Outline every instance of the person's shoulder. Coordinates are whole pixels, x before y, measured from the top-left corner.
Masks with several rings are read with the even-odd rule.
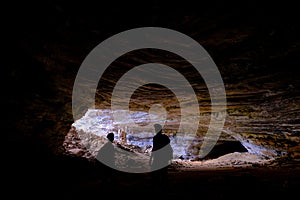
[[[170,142],[170,139],[168,135],[164,134],[163,133],[163,137],[165,141]]]
[[[114,147],[113,143],[109,142],[106,142],[102,147],[101,149],[105,150],[110,148]]]

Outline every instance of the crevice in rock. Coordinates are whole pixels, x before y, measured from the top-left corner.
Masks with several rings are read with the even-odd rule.
[[[239,152],[248,152],[248,150],[238,141],[234,139],[232,140],[226,140],[218,141],[211,151],[201,160],[215,159],[219,157],[230,153]]]

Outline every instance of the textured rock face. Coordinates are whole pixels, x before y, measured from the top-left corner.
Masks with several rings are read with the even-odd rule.
[[[213,56],[216,50],[222,47],[226,51],[243,46],[240,50],[232,54],[228,53],[226,58],[216,54],[215,58],[225,84],[227,100],[227,108],[226,112],[213,113],[212,116],[217,118],[219,114],[225,115],[226,119],[221,140],[227,138],[233,138],[238,141],[246,148],[248,152],[269,157],[284,156],[298,159],[299,133],[299,79],[294,75],[296,65],[290,61],[299,49],[290,47],[291,43],[286,47],[290,53],[286,58],[279,56],[285,50],[272,48],[267,54],[255,50],[258,44],[269,46],[274,39],[270,36],[262,39],[260,35],[248,27],[242,27],[246,29],[234,28],[230,29],[226,28],[219,32],[211,35],[207,39],[201,38],[199,42],[212,51]],[[185,76],[197,94],[201,115],[197,135],[192,135],[193,139],[187,142],[190,144],[180,151],[195,156],[201,155],[201,144],[208,128],[211,110],[210,97],[201,76],[194,71],[191,65],[174,54],[158,50],[142,50],[129,53],[117,59],[103,75],[109,77],[100,80],[99,85],[104,85],[96,92],[96,107],[103,109],[110,109],[111,94],[115,85],[124,73],[138,65],[150,62],[158,62],[171,66]],[[153,84],[148,84],[137,89],[132,95],[128,106],[131,111],[149,112],[152,105],[161,104],[167,112],[167,121],[165,127],[165,131],[171,134],[178,130],[181,113],[180,106],[177,98],[168,88]],[[225,36],[226,34],[238,32],[242,31],[244,36]],[[147,118],[140,116],[140,125],[147,124]],[[187,123],[184,134],[189,134],[192,126]],[[228,42],[227,37],[231,38],[232,43]],[[260,52],[267,57],[262,58]],[[106,118],[105,114],[98,117]],[[93,130],[93,125],[89,125]]]
[[[259,152],[263,154],[274,154],[283,155],[288,154],[293,157],[298,157],[296,148],[299,144],[299,98],[297,94],[298,92],[291,90],[291,86],[287,86],[286,90],[275,92],[267,91],[260,95],[256,94],[257,96],[261,96],[261,99],[253,103],[244,106],[236,113],[233,109],[231,117],[229,113],[228,121],[230,125],[227,128],[228,132],[234,134],[234,137],[241,141],[245,147],[248,146],[248,152]]]

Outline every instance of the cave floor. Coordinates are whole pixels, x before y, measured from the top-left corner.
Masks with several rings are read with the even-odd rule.
[[[300,177],[300,168],[288,167],[283,168],[257,167],[246,167],[232,168],[206,169],[196,170],[184,169],[186,170],[169,169],[168,179],[170,187],[161,189],[163,192],[159,193],[153,189],[152,181],[150,174],[139,174],[117,173],[115,181],[114,187],[106,187],[105,183],[100,179],[88,180],[69,185],[61,193],[66,197],[79,197],[77,196],[88,197],[101,196],[107,194],[113,197],[130,197],[133,199],[137,198],[152,197],[180,198],[193,197],[216,199],[225,199],[229,198],[233,199],[250,198],[276,198],[280,197],[285,198],[297,195]]]
[[[300,183],[300,163],[292,161],[290,162],[285,161],[280,164],[280,161],[269,165],[259,166],[254,165],[250,166],[246,165],[237,167],[232,166],[226,167],[188,168],[171,165],[168,172],[168,188],[163,188],[161,193],[155,192],[151,173],[129,173],[117,171],[115,174],[115,178],[111,186],[104,181],[103,174],[99,173],[99,168],[85,159],[76,157],[58,160],[52,160],[41,163],[35,168],[29,165],[30,169],[20,177],[18,177],[19,182],[17,185],[13,183],[14,187],[20,186],[22,192],[24,196],[28,194],[30,198],[40,197],[40,195],[54,198],[75,199],[97,198],[102,199],[108,196],[112,198],[138,199],[147,198],[184,198],[194,197],[216,199],[221,199],[264,198],[268,199],[277,198],[288,198],[297,195]],[[36,172],[37,168],[42,168],[43,172]],[[31,172],[36,176],[31,176]]]

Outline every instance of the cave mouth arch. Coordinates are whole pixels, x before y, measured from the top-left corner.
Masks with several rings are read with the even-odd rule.
[[[123,150],[125,150],[145,155],[146,161],[148,160],[147,158],[150,154],[152,146],[152,137],[155,135],[147,134],[140,134],[144,137],[137,137],[137,135],[131,134],[135,131],[123,125],[113,124],[112,121],[110,110],[100,109],[90,109],[83,117],[73,123],[69,132],[66,136],[63,145],[67,153],[82,157],[89,159],[94,159],[100,147],[98,146],[109,131],[115,132],[115,139],[117,146]],[[187,147],[193,146],[190,141],[195,141],[195,137],[184,136],[177,138],[177,143],[171,132],[170,136],[171,142],[175,148],[175,154],[172,161],[172,165],[176,168],[182,167],[186,169],[190,169],[194,167],[194,169],[209,168],[236,167],[241,167],[257,165],[264,165],[273,161],[274,159],[258,153],[254,153],[248,150],[250,149],[242,143],[246,141],[241,141],[236,138],[230,133],[223,131],[219,139],[212,150],[203,158],[197,157],[197,154],[188,154]],[[128,133],[125,142],[121,143],[118,132],[120,128],[124,128],[123,130]],[[137,112],[139,118],[143,116],[144,112]],[[188,145],[184,145],[185,141]],[[201,140],[198,146],[201,145]],[[87,146],[91,149],[86,149]]]

